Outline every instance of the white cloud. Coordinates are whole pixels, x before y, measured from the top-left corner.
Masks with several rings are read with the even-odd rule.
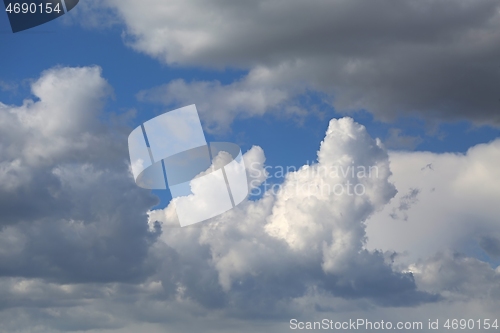
[[[256,201],[248,201],[198,228],[188,229],[170,229],[161,236],[161,240],[173,248],[185,261],[198,262],[197,274],[207,274],[206,270],[213,270],[209,283],[216,277],[222,297],[230,302],[235,302],[233,311],[249,310],[252,304],[261,302],[262,309],[256,308],[251,309],[255,316],[262,316],[265,311],[271,313],[283,298],[303,296],[311,284],[340,296],[371,299],[377,302],[414,304],[432,300],[432,296],[417,291],[411,276],[393,270],[385,261],[381,253],[364,251],[365,233],[364,221],[377,210],[382,208],[395,193],[395,188],[387,181],[390,174],[387,155],[380,142],[369,137],[364,127],[346,118],[331,121],[325,138],[318,153],[319,163],[288,174],[278,194],[267,193],[264,197]],[[336,166],[340,168],[359,167],[376,167],[378,171],[374,177],[365,177],[349,173],[343,177],[332,177],[319,171],[326,166]],[[150,212],[150,223],[156,220],[171,225],[173,216],[171,206],[162,211]],[[244,156],[247,167],[253,162],[258,148],[254,148]],[[351,188],[357,185],[364,190],[360,195],[348,194],[349,183]],[[344,189],[344,193],[333,194],[336,185]],[[381,300],[378,290],[383,288],[385,300]],[[194,286],[187,285],[187,292],[194,292]],[[209,256],[204,261],[199,262],[208,250]],[[200,294],[189,295],[200,298]],[[247,304],[240,303],[245,299]]]
[[[223,85],[216,81],[211,82],[201,81],[196,81],[188,83],[181,79],[173,81],[165,85],[149,90],[140,92],[138,96],[139,100],[162,103],[168,105],[181,106],[194,103],[198,106],[200,113],[206,124],[206,128],[211,131],[225,129],[237,116],[246,117],[261,115],[271,109],[278,110],[283,113],[298,116],[306,112],[289,101],[292,96],[291,92],[287,89],[272,86],[262,78],[247,77],[242,80],[228,85]]]
[[[368,221],[368,248],[395,251],[408,254],[404,261],[409,263],[432,256],[436,253],[452,249],[476,256],[481,253],[480,242],[483,237],[492,236],[499,231],[498,218],[500,211],[497,203],[500,196],[500,189],[496,181],[500,176],[498,165],[500,161],[500,140],[475,146],[469,149],[466,154],[441,154],[426,152],[390,152],[392,178],[399,192],[393,201]],[[401,205],[411,189],[418,190],[417,201],[405,207],[405,211],[400,210]],[[393,213],[400,215],[400,219],[388,218]],[[406,217],[405,222],[402,217]]]
[[[1,146],[2,162],[11,161],[15,164],[16,159],[22,158],[23,166],[27,164],[31,166],[49,163],[53,163],[54,159],[78,159],[76,152],[84,150],[96,144],[96,138],[103,132],[103,125],[96,119],[102,107],[102,99],[109,94],[111,89],[107,83],[101,76],[101,69],[97,67],[84,67],[82,68],[58,68],[49,70],[43,73],[40,79],[32,83],[32,94],[40,100],[25,99],[22,106],[0,105],[1,114],[0,121],[3,142]]]

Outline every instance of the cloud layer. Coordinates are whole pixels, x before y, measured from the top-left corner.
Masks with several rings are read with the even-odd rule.
[[[175,80],[167,84],[156,98],[171,103],[183,104],[186,94],[204,104],[208,120],[223,125],[233,119],[235,112],[245,115],[259,115],[266,111],[301,110],[295,98],[312,91],[325,95],[325,100],[341,112],[365,109],[375,114],[378,119],[389,120],[402,116],[420,115],[427,119],[451,121],[466,118],[477,124],[500,125],[498,96],[500,47],[500,6],[496,0],[460,1],[451,0],[399,1],[396,5],[389,0],[363,1],[359,0],[309,1],[292,0],[226,1],[173,1],[149,0],[140,2],[129,0],[106,0],[106,7],[115,12],[125,25],[125,42],[133,48],[172,66],[182,66],[245,69],[249,75],[225,86],[217,82],[186,82]],[[102,13],[102,4],[96,5],[96,12]]]
[[[2,212],[0,244],[0,331],[43,332],[88,330],[92,332],[116,331],[121,333],[141,330],[182,332],[203,329],[216,332],[250,332],[261,326],[280,333],[287,331],[290,318],[312,319],[321,316],[352,319],[358,316],[418,319],[448,314],[497,313],[498,280],[500,272],[489,263],[474,258],[474,253],[457,254],[446,249],[460,243],[464,229],[445,223],[432,222],[448,232],[451,241],[438,248],[420,243],[413,246],[398,227],[384,228],[380,223],[426,223],[427,217],[414,214],[420,205],[427,205],[425,211],[431,213],[442,206],[444,216],[453,216],[443,204],[432,198],[432,189],[450,197],[450,206],[459,205],[484,217],[493,212],[498,192],[491,179],[497,176],[498,142],[477,146],[464,155],[417,153],[387,153],[380,140],[371,138],[364,127],[349,118],[332,119],[318,151],[318,162],[287,174],[278,192],[270,191],[198,226],[179,228],[173,205],[151,211],[157,200],[151,193],[136,186],[131,175],[126,144],[131,114],[105,115],[105,102],[112,90],[97,67],[49,69],[32,83],[32,95],[20,105],[0,105],[0,203]],[[243,154],[251,186],[255,189],[267,179],[264,150],[254,147]],[[493,257],[498,253],[498,226],[486,220],[477,235],[478,246]],[[383,246],[378,246],[370,227],[379,224]],[[399,236],[408,247],[398,249],[396,240]],[[410,260],[402,260],[405,250],[414,252]],[[399,221],[399,213],[408,215],[407,222]],[[395,208],[398,214],[393,220],[388,216]],[[432,239],[431,244],[439,243],[442,239]]]

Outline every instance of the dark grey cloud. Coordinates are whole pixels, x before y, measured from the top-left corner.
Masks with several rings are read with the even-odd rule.
[[[500,258],[500,237],[493,235],[488,235],[480,238],[479,244],[482,249],[489,255],[495,258]]]
[[[403,306],[415,306],[423,303],[436,302],[443,298],[437,293],[432,294],[418,290],[413,274],[409,272],[405,273],[396,272],[388,265],[384,261],[383,255],[379,252],[371,253],[367,251],[362,251],[349,270],[349,274],[330,277],[326,276],[323,283],[327,289],[332,291],[334,295],[349,298],[370,297],[378,306],[390,306],[394,307]]]
[[[414,271],[419,287],[430,292],[439,290],[443,293],[446,293],[449,300],[462,300],[460,301],[475,299],[486,300],[492,298],[494,299],[500,297],[500,269],[494,269],[487,263],[457,252],[448,251],[437,254],[410,267],[410,270]]]
[[[423,142],[423,139],[419,136],[403,135],[400,129],[393,128],[389,130],[389,134],[387,138],[386,138],[384,142],[387,148],[392,149],[405,149],[412,150],[416,148],[420,144]]]
[[[234,67],[250,70],[248,76],[239,81],[226,85],[215,82],[185,82],[173,81],[161,90],[161,98],[166,102],[185,105],[185,94],[206,101],[207,116],[214,115],[212,121],[223,124],[233,119],[236,114],[259,115],[267,111],[293,113],[298,104],[294,97],[305,93],[310,89],[326,94],[326,100],[341,112],[364,109],[374,113],[379,119],[391,120],[400,116],[422,116],[427,119],[449,121],[465,119],[478,124],[500,126],[500,107],[498,86],[500,82],[500,4],[495,0],[461,1],[448,0],[402,1],[377,0],[368,2],[359,0],[309,1],[292,0],[285,3],[279,0],[265,1],[177,1],[166,3],[160,0],[150,0],[142,2],[107,0],[107,7],[113,9],[125,24],[127,45],[173,66],[186,66],[223,68]],[[248,101],[239,103],[242,98]]]
[[[399,205],[393,209],[390,215],[392,219],[401,219],[405,221],[409,220],[407,212],[412,206],[418,202],[418,196],[421,190],[417,188],[410,188],[407,194],[402,196],[399,201]],[[399,215],[402,214],[402,216]]]

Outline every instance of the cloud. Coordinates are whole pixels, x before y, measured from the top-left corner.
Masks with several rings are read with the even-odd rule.
[[[21,106],[0,104],[0,208],[2,212],[0,235],[0,275],[5,277],[42,278],[50,281],[67,282],[83,282],[136,281],[148,274],[145,261],[149,246],[156,236],[148,231],[146,211],[158,201],[155,197],[137,188],[131,177],[127,163],[126,137],[128,130],[126,124],[128,114],[116,118],[116,127],[103,124],[105,117],[102,112],[105,100],[113,90],[103,78],[99,67],[82,67],[78,68],[54,68],[46,71],[31,84],[32,92],[36,99],[25,99]]]
[[[242,81],[222,85],[216,81],[187,83],[174,80],[164,87],[165,99],[170,102],[189,96],[207,104],[202,109],[215,113],[214,121],[230,122],[236,112],[245,115],[259,115],[266,111],[282,112],[282,108],[276,106],[289,103],[297,108],[295,97],[314,91],[325,95],[324,100],[332,104],[338,112],[347,112],[364,109],[373,113],[378,119],[391,120],[400,116],[420,115],[427,119],[449,121],[464,119],[483,125],[500,126],[497,86],[500,78],[498,70],[500,46],[500,7],[496,0],[461,1],[445,0],[432,0],[416,3],[409,0],[401,1],[395,6],[392,1],[378,0],[367,3],[361,0],[307,1],[292,0],[285,3],[281,0],[243,2],[197,1],[187,2],[180,0],[166,2],[159,0],[136,1],[128,0],[107,0],[106,5],[124,22],[125,42],[134,49],[151,56],[171,66],[182,66],[220,68],[240,68],[249,72]],[[95,11],[102,12],[101,5]],[[247,83],[258,82],[258,86]]]
[[[476,145],[463,154],[456,153],[404,152],[390,152],[392,180],[399,191],[394,200],[381,211],[373,215],[367,222],[368,248],[401,253],[407,253],[406,257],[399,258],[408,264],[433,256],[437,253],[452,249],[472,257],[478,257],[479,253],[495,256],[495,238],[498,233],[498,215],[500,211],[496,203],[500,195],[500,190],[495,181],[500,175],[497,165],[500,158],[500,139],[489,143]],[[404,208],[405,221],[388,219],[387,216],[395,212],[399,215],[400,208]],[[418,201],[411,199],[412,189],[418,189]]]
[[[305,296],[312,286],[332,296],[350,299],[363,298],[380,305],[413,305],[437,300],[438,296],[418,291],[411,274],[395,271],[386,261],[382,253],[364,250],[365,236],[365,220],[377,210],[382,208],[396,193],[395,188],[387,181],[390,174],[387,154],[379,140],[374,140],[367,134],[366,129],[349,118],[332,120],[318,154],[318,163],[288,174],[279,192],[275,194],[269,192],[256,201],[248,201],[197,228],[185,229],[168,229],[159,239],[174,249],[183,263],[191,262],[190,268],[179,277],[184,297],[196,300],[205,306],[223,308],[230,317],[261,318],[281,316],[292,310],[283,301]],[[371,177],[349,172],[344,177],[333,177],[322,169],[330,166],[347,169],[355,167],[376,168],[378,172]],[[150,212],[150,223],[158,222],[172,225],[173,214],[171,205],[163,210]],[[258,174],[263,159],[259,148],[254,148],[244,155],[247,168],[254,162],[253,173]],[[162,273],[162,282],[170,278],[170,274]],[[355,188],[359,195],[353,193]]]
[[[14,92],[18,89],[18,85],[14,83],[9,83],[2,80],[0,80],[0,90],[2,91],[11,92],[15,91]]]
[[[493,235],[486,235],[481,238],[479,244],[482,249],[489,255],[494,258],[499,258],[500,256],[500,237]]]
[[[399,201],[399,206],[394,208],[392,212],[389,216],[394,219],[399,219],[400,217],[397,212],[402,213],[403,213],[403,215],[402,219],[406,221],[408,220],[408,216],[406,212],[411,208],[411,206],[418,202],[418,198],[417,198],[420,191],[418,188],[410,188],[407,194],[401,197]]]
[[[419,136],[401,135],[402,131],[394,128],[389,130],[389,136],[386,138],[385,143],[386,147],[390,149],[407,149],[412,150],[416,148],[420,144],[423,142],[423,139]]]
[[[447,252],[437,254],[426,260],[410,266],[410,270],[415,273],[419,287],[430,292],[439,290],[439,292],[446,293],[449,299],[464,301],[472,299],[497,299],[500,295],[500,269],[493,269],[489,264],[472,257],[468,257],[462,254]]]
[[[289,100],[294,96],[290,91],[279,87],[275,88],[260,77],[248,77],[228,85],[223,85],[217,81],[210,82],[202,81],[196,81],[188,83],[181,79],[175,80],[165,85],[148,90],[142,91],[138,94],[138,100],[143,101],[160,103],[174,107],[195,103],[198,107],[201,117],[205,121],[206,127],[209,131],[226,130],[233,120],[237,117],[247,117],[261,115],[270,110],[277,110],[285,114],[297,116],[303,115],[305,111]]]

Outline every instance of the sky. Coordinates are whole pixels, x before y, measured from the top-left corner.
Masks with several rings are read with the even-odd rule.
[[[297,328],[290,323],[357,321],[423,323],[423,328],[410,330],[431,332],[428,323],[438,321],[442,331],[447,319],[473,319],[476,326],[500,321],[500,170],[500,4],[495,0],[362,1],[358,0],[254,0],[250,1],[182,0],[81,0],[77,6],[62,17],[26,31],[12,33],[6,12],[0,16],[0,332],[211,332],[289,332]],[[180,228],[170,191],[138,188],[131,171],[127,139],[134,128],[163,113],[195,103],[208,141],[230,141],[241,146],[251,195],[233,209],[194,226]]]

